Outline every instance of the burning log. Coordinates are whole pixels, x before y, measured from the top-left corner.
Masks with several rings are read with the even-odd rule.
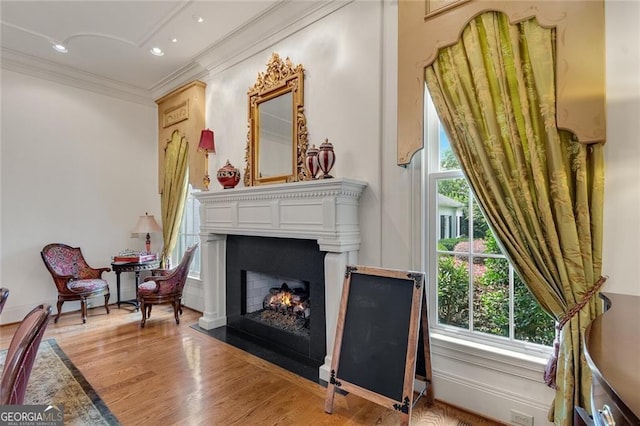
[[[279,312],[283,314],[292,315],[298,317],[307,318],[310,313],[309,294],[302,288],[298,288],[290,289],[286,283],[284,283],[279,287],[271,288],[268,295],[263,300],[263,309]]]

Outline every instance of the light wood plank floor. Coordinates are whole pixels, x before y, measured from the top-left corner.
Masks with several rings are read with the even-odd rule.
[[[190,328],[202,314],[186,308],[177,327],[170,308],[156,305],[143,330],[139,325],[141,315],[126,304],[119,309],[113,306],[109,315],[100,307],[90,309],[86,325],[82,324],[79,312],[64,314],[56,325],[51,319],[44,338],[54,338],[123,425],[354,425],[397,424],[400,418],[389,410],[353,395],[344,396],[336,394],[333,415],[324,413],[325,388],[247,353]],[[0,326],[0,348],[7,348],[17,325]],[[482,425],[494,424],[462,412],[462,416],[468,423]]]

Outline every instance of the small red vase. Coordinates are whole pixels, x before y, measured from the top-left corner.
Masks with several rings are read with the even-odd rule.
[[[323,173],[322,179],[330,178],[334,177],[329,174],[329,173],[335,163],[335,155],[333,149],[333,145],[326,138],[325,141],[320,145],[318,155],[318,160],[319,166]]]
[[[217,171],[217,178],[218,182],[222,185],[224,189],[230,189],[235,187],[239,183],[240,177],[240,171],[236,168],[230,164],[229,160],[227,160],[225,165]]]
[[[318,154],[319,150],[313,144],[312,147],[307,150],[305,159],[305,163],[308,171],[310,175],[311,179],[317,179],[316,177],[320,169],[318,159]]]

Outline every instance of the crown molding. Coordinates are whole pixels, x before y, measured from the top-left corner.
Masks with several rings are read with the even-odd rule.
[[[159,99],[176,89],[186,84],[195,80],[201,80],[208,76],[209,72],[196,62],[191,62],[166,77],[154,85],[150,92],[154,99]]]
[[[268,48],[295,33],[353,2],[355,0],[331,0],[327,1],[281,1],[235,30],[219,41],[215,43],[194,58],[194,62],[199,64],[205,72],[199,75],[200,80],[208,75],[217,74]],[[156,99],[195,78],[186,73],[179,73],[163,80],[151,89]]]
[[[93,74],[28,55],[8,49],[2,48],[0,52],[1,65],[3,69],[62,84],[131,102],[149,106],[155,106],[151,92],[135,86],[125,84]]]
[[[191,81],[205,78],[213,74],[217,74],[258,53],[349,4],[355,0],[300,1],[286,0],[277,3],[209,47],[199,54],[188,64],[163,79],[148,90],[135,86],[125,84],[90,73],[4,48],[0,50],[1,67],[7,70],[101,94],[144,105],[155,105],[154,100]]]

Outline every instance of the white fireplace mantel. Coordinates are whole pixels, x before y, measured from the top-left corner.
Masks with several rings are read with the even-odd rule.
[[[314,239],[318,241],[321,251],[341,252],[359,249],[360,237],[358,218],[358,200],[367,183],[350,179],[334,178],[300,182],[247,187],[199,193],[194,194],[201,204],[201,233],[245,235],[290,238]]]
[[[200,226],[202,267],[201,278],[204,284],[204,312],[198,323],[202,328],[211,329],[226,325],[226,234],[317,240],[320,251],[327,252],[324,259],[326,332],[327,352],[324,365],[320,367],[320,378],[328,381],[335,331],[345,269],[348,264],[356,264],[360,241],[359,216],[358,209],[360,197],[367,183],[345,178],[335,178],[300,182],[235,188],[193,194],[200,202]]]

